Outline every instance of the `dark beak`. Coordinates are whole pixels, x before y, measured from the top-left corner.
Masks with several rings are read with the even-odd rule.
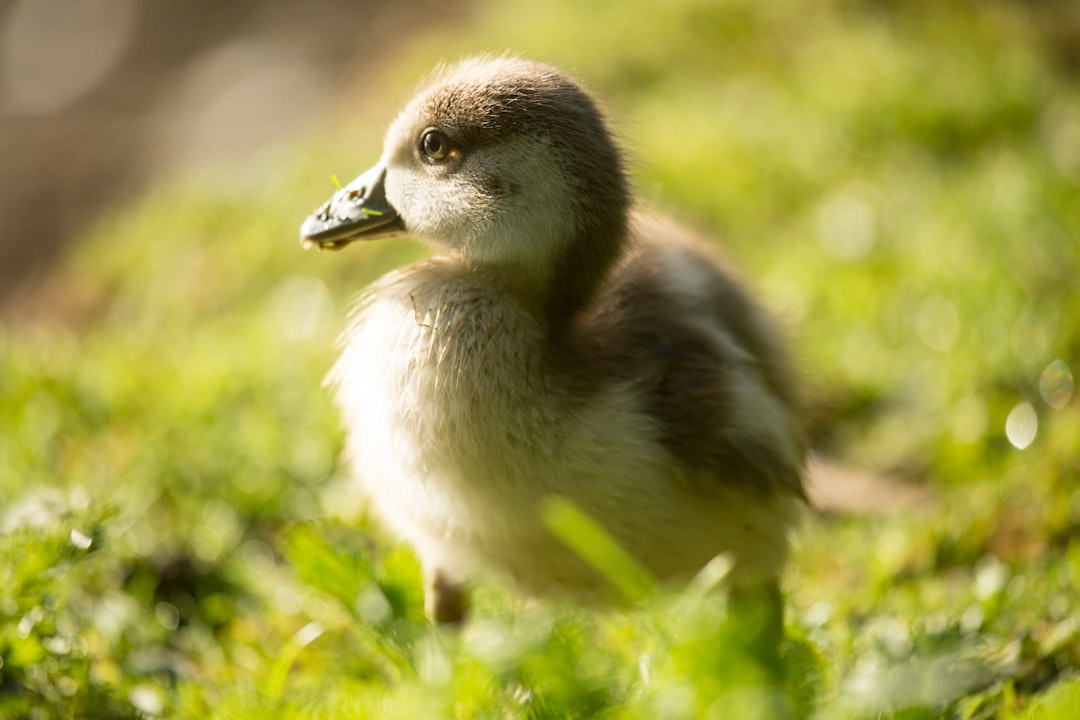
[[[300,229],[301,245],[306,248],[314,247],[338,250],[353,241],[390,236],[405,231],[404,224],[397,212],[386,199],[384,185],[386,169],[381,162],[337,191],[327,202],[304,221]]]

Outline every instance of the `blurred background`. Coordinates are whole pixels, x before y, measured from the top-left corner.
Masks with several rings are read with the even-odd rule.
[[[259,152],[312,132],[351,81],[380,72],[419,23],[428,28],[464,14],[464,3],[317,0],[302,7],[282,0],[192,1],[91,0],[74,5],[58,0],[5,0],[0,5],[0,156],[0,215],[6,219],[0,233],[0,295],[7,296],[26,278],[57,259],[61,247],[100,215],[140,195],[147,185],[217,165],[243,162]]]
[[[370,528],[343,467],[337,415],[322,384],[351,296],[374,278],[426,253],[410,240],[355,246],[344,253],[303,253],[296,232],[306,214],[378,156],[383,130],[424,75],[438,63],[481,52],[509,51],[558,65],[581,79],[608,108],[642,200],[717,238],[749,283],[787,323],[808,389],[810,431],[826,483],[813,489],[823,510],[802,535],[789,583],[791,622],[818,657],[815,693],[835,700],[874,687],[893,705],[976,718],[1037,706],[1080,665],[1080,406],[1074,390],[1080,359],[1080,5],[1070,0],[904,0],[604,0],[592,3],[261,1],[4,0],[0,10],[0,717],[50,706],[79,716],[214,715],[258,707],[301,717],[313,706],[340,715],[344,685],[360,697],[387,687],[498,704],[517,693],[505,669],[551,649],[541,643],[485,668],[474,684],[427,682],[412,651],[423,633],[415,564],[406,550],[371,553]],[[929,689],[924,677],[880,675],[920,654],[965,652],[979,642],[996,652],[994,669]],[[715,687],[702,685],[684,716],[703,717]],[[681,683],[709,675],[705,662],[680,671]],[[304,651],[311,621],[332,631]],[[638,665],[617,646],[605,662]],[[558,686],[592,693],[585,675]],[[639,702],[607,688],[605,703]]]

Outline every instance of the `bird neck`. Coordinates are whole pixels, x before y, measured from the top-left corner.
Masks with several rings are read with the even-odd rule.
[[[510,299],[535,320],[549,338],[556,340],[562,338],[580,312],[587,307],[628,246],[628,222],[624,213],[612,214],[577,228],[570,241],[547,260],[520,261],[486,258],[480,259],[459,250],[451,250],[449,256],[456,265],[475,278],[477,283],[495,290],[504,297]]]
[[[542,318],[552,337],[562,337],[579,312],[586,308],[625,250],[628,243],[626,217],[618,216],[603,222],[591,223],[580,229],[578,235],[556,259],[552,266],[552,273],[546,285],[542,308]]]

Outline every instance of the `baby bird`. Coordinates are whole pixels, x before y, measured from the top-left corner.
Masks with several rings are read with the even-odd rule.
[[[804,448],[794,373],[773,320],[696,240],[672,222],[635,210],[621,155],[597,105],[579,85],[552,67],[507,57],[468,60],[439,72],[389,126],[380,162],[339,191],[302,224],[304,247],[339,248],[353,241],[409,233],[430,242],[438,255],[385,276],[368,289],[353,314],[340,359],[329,375],[347,430],[347,454],[377,517],[415,549],[426,572],[426,611],[435,621],[460,621],[467,607],[464,583],[487,571],[504,576],[528,596],[568,595],[601,602],[613,596],[608,580],[552,534],[541,515],[548,498],[565,498],[587,514],[658,579],[688,579],[718,553],[730,553],[734,587],[774,587],[787,556],[789,531],[802,501]]]

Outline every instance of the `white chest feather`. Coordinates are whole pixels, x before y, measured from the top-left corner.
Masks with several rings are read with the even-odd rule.
[[[747,508],[745,497],[736,502],[721,488],[705,501],[690,495],[659,441],[655,425],[626,381],[612,380],[597,388],[585,403],[559,390],[557,379],[544,373],[541,329],[530,316],[488,290],[477,290],[464,279],[439,273],[435,262],[394,273],[378,285],[358,311],[345,351],[331,374],[347,426],[349,456],[376,513],[394,532],[415,546],[425,565],[442,567],[455,576],[468,576],[487,566],[512,576],[527,590],[542,594],[555,585],[581,588],[595,582],[590,573],[544,528],[537,510],[551,494],[566,497],[600,520],[648,566],[661,575],[691,571],[722,550],[758,545],[761,557],[750,560],[767,574],[782,562],[785,540],[767,528],[785,526],[776,520],[777,507]]]
[[[453,554],[456,544],[470,549],[539,543],[545,535],[535,511],[545,497],[556,493],[578,499],[592,485],[616,490],[652,463],[645,456],[653,444],[648,420],[634,407],[630,395],[613,386],[589,411],[576,410],[546,382],[541,365],[539,327],[515,306],[459,283],[423,283],[405,272],[380,285],[359,313],[346,348],[332,375],[349,432],[349,454],[378,514],[425,555]],[[621,458],[612,454],[615,445],[630,448]]]

